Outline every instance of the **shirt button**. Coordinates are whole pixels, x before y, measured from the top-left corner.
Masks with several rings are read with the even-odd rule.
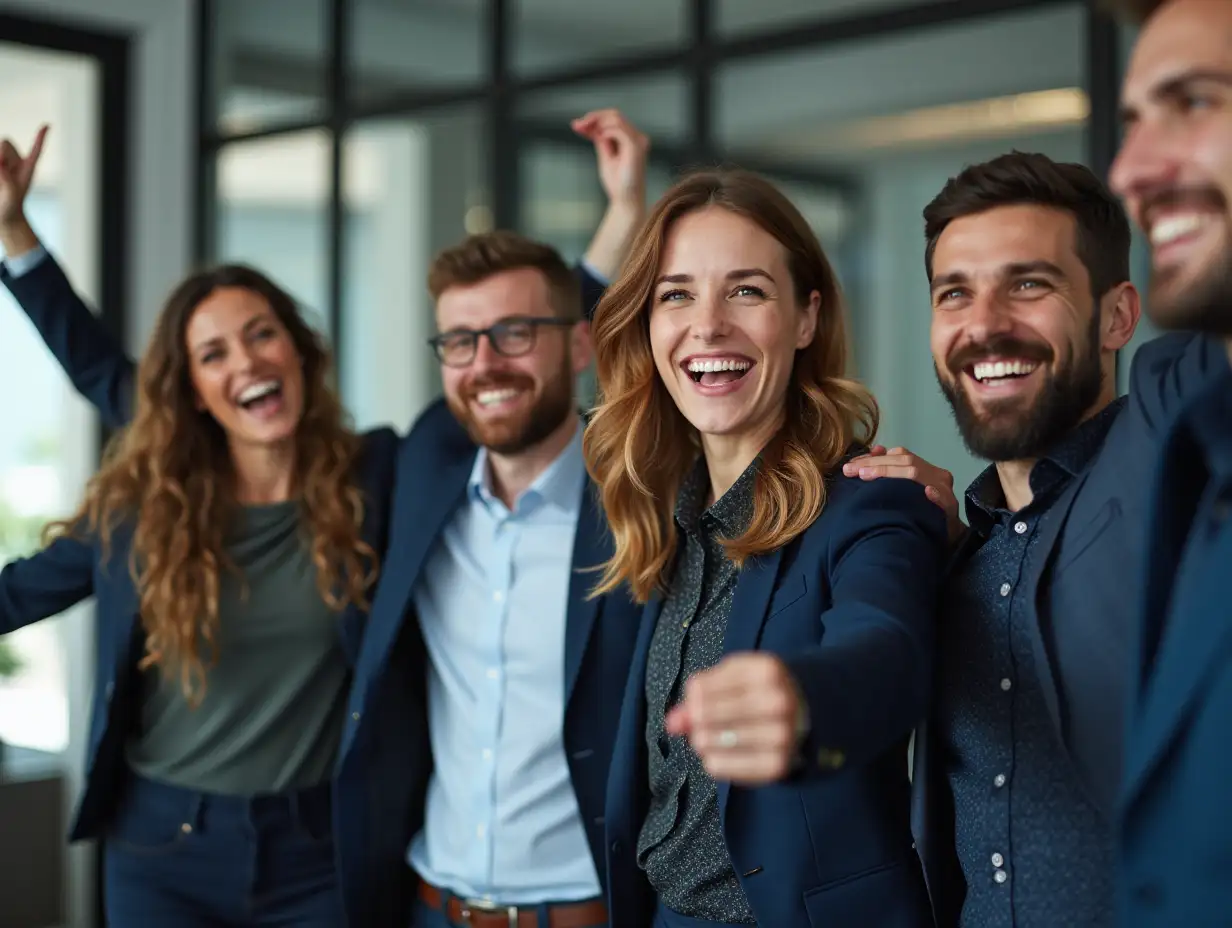
[[[484,748],[482,752],[482,756],[484,760],[490,760],[492,757],[492,753],[491,749]]]
[[[1000,868],[1004,863],[1004,859],[1001,853],[993,853],[991,857],[991,861],[994,867]]]
[[[1008,596],[1011,590],[1011,585],[1007,581],[1001,585],[1000,590],[1000,595],[1004,597]]]
[[[1027,530],[1028,527],[1026,522],[1020,521],[1014,524],[1014,531],[1018,534],[1024,534]]]
[[[481,824],[477,826],[476,831],[477,837],[482,838],[484,837],[486,830],[484,825]]]
[[[1008,678],[1003,678],[1000,682],[1000,686],[1003,691],[1007,691],[1011,690],[1012,686],[1012,681]]]
[[[1008,876],[1005,870],[997,869],[994,874],[994,879],[997,884],[1004,884],[1007,880]]]
[[[1005,786],[1007,779],[1004,774],[997,774],[994,778],[994,786],[999,789]]]
[[[489,668],[486,673],[487,678],[491,680],[496,680],[499,675],[497,668]]]
[[[361,717],[359,712],[353,712],[352,715],[352,719],[355,721],[359,721]]]
[[[503,601],[504,595],[502,591],[497,590],[493,592],[493,601],[499,603]]]

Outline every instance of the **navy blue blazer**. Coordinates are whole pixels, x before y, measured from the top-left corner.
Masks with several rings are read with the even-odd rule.
[[[944,516],[917,485],[901,481],[866,482],[835,475],[823,513],[806,532],[781,550],[749,560],[738,576],[723,653],[759,650],[780,654],[798,682],[810,712],[811,728],[802,749],[803,770],[785,782],[754,789],[719,783],[718,801],[725,844],[759,925],[828,928],[933,928],[928,900],[909,825],[908,737],[926,710],[931,681],[936,598],[947,542]],[[624,701],[607,795],[608,887],[612,928],[649,928],[655,903],[653,891],[636,861],[636,843],[649,806],[644,665],[663,601],[655,596],[645,607]]]
[[[465,497],[466,482],[478,450],[440,400],[422,414],[408,435],[400,440],[388,429],[369,434],[361,479],[376,484],[366,515],[373,531],[366,536],[382,556],[382,570],[369,614],[347,619],[355,633],[346,644],[355,661],[346,728],[335,774],[334,819],[341,881],[351,925],[404,927],[416,884],[404,860],[410,840],[422,828],[431,761],[426,708],[426,652],[410,596],[433,543]],[[574,788],[599,874],[603,877],[603,802],[612,743],[637,626],[638,607],[618,594],[590,601],[585,597],[597,575],[587,569],[611,557],[611,539],[594,491],[588,483],[576,533],[564,655],[567,686],[564,738]],[[80,393],[96,405],[108,426],[124,425],[132,407],[133,366],[118,343],[81,301],[55,262],[49,258],[16,279],[0,268],[0,278],[11,290]],[[110,778],[89,787],[99,807],[74,830],[74,838],[97,835],[106,820],[116,781]],[[109,717],[103,712],[100,723],[115,744],[113,776],[122,770],[122,742],[132,723],[130,715]],[[585,311],[590,315],[605,286],[582,268],[579,272]],[[110,701],[112,674],[99,665],[96,707]],[[115,622],[100,600],[100,623]]]
[[[1037,542],[1041,556],[1034,561],[1036,569],[1022,579],[1040,622],[1049,622],[1056,635],[1074,636],[1075,643],[1064,652],[1085,655],[1081,667],[1061,667],[1037,626],[1031,630],[1035,663],[1055,736],[1092,801],[1112,829],[1120,775],[1120,721],[1124,713],[1139,587],[1127,565],[1138,563],[1146,546],[1144,527],[1155,443],[1184,401],[1228,367],[1222,345],[1189,335],[1167,335],[1147,343],[1137,350],[1131,369],[1130,392],[1104,438],[1103,446],[1056,500]],[[931,723],[918,730],[914,751],[913,824],[939,928],[957,926],[966,890],[955,847],[955,814],[943,747],[931,736]],[[1099,744],[1074,745],[1058,680],[1067,679],[1076,687],[1072,697],[1085,700],[1084,717],[1105,717],[1108,723]],[[953,571],[982,542],[977,534],[966,533],[948,567]],[[1102,734],[1094,728],[1085,734],[1097,739]]]
[[[1152,510],[1146,525],[1149,541],[1144,563],[1145,583],[1136,629],[1139,635],[1132,669],[1124,776],[1118,811],[1118,917],[1125,928],[1224,925],[1232,923],[1232,704],[1232,610],[1227,582],[1232,564],[1232,378],[1226,375],[1190,402],[1165,438],[1151,488]]]

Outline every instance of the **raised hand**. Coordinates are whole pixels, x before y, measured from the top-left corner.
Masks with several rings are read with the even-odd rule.
[[[646,169],[649,140],[615,108],[592,111],[572,121],[572,128],[576,133],[592,142],[595,147],[601,183],[611,205],[627,205],[640,210],[644,208],[646,189]]]
[[[960,519],[958,502],[954,492],[954,481],[952,473],[921,458],[903,447],[887,449],[879,445],[870,449],[868,454],[857,457],[844,464],[843,471],[847,476],[870,480],[886,477],[911,480],[924,486],[926,496],[945,511],[951,543],[963,533],[964,526]]]
[[[10,139],[4,138],[0,143],[0,226],[10,226],[24,223],[24,204],[46,139],[48,128],[45,124],[38,132],[28,154],[23,156]]]

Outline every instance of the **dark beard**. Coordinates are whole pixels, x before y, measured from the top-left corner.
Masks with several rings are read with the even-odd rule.
[[[1099,338],[1099,314],[1097,306],[1086,342],[1069,362],[1052,373],[1042,370],[1046,379],[1030,408],[1023,408],[1020,399],[1011,399],[986,405],[982,415],[975,409],[960,384],[961,367],[953,383],[947,383],[935,367],[939,385],[950,404],[955,421],[967,448],[976,457],[994,462],[1032,459],[1040,457],[1075,428],[1098,399],[1103,383]],[[1006,348],[1004,354],[1032,356],[1027,353]]]
[[[504,455],[517,454],[543,442],[561,426],[569,415],[575,415],[571,369],[567,356],[558,376],[545,384],[543,392],[531,408],[525,412],[501,422],[490,423],[477,421],[465,402],[459,404],[450,399],[448,403],[454,416],[465,429],[472,442],[486,448],[493,453]],[[468,398],[483,389],[505,386],[531,387],[531,383],[526,377],[491,377],[468,387]]]
[[[1152,323],[1164,329],[1196,331],[1224,338],[1232,337],[1232,253],[1225,253],[1218,263],[1185,291],[1171,296],[1167,294],[1168,275],[1155,275],[1152,282],[1147,313]]]

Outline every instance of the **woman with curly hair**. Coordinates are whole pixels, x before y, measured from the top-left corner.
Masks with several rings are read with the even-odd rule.
[[[625,269],[599,305],[593,325],[600,403],[585,433],[585,452],[614,537],[615,551],[597,586],[598,594],[625,585],[646,605],[613,757],[606,807],[611,928],[709,928],[718,924],[931,927],[929,904],[909,825],[908,737],[926,710],[932,660],[934,607],[946,543],[945,517],[916,484],[843,478],[840,465],[873,440],[878,414],[871,394],[845,376],[847,346],[840,289],[825,254],[803,217],[773,185],[747,172],[717,172],[686,176],[663,196],[642,228]]]
[[[40,247],[21,214],[21,165],[7,164],[0,178],[0,237],[7,253],[5,280],[14,290],[13,265],[24,261],[61,304],[43,333],[82,391],[115,418],[133,417],[114,439],[77,512],[49,528],[46,547],[0,572],[0,634],[57,614],[93,594],[97,599],[97,674],[84,788],[72,837],[100,839],[104,855],[106,910],[111,926],[338,926],[346,923],[332,837],[337,816],[368,813],[336,806],[333,783],[350,695],[350,674],[384,542],[396,438],[389,429],[358,436],[349,428],[330,379],[331,355],[282,289],[250,267],[224,266],[191,275],[171,293],[136,373]]]

